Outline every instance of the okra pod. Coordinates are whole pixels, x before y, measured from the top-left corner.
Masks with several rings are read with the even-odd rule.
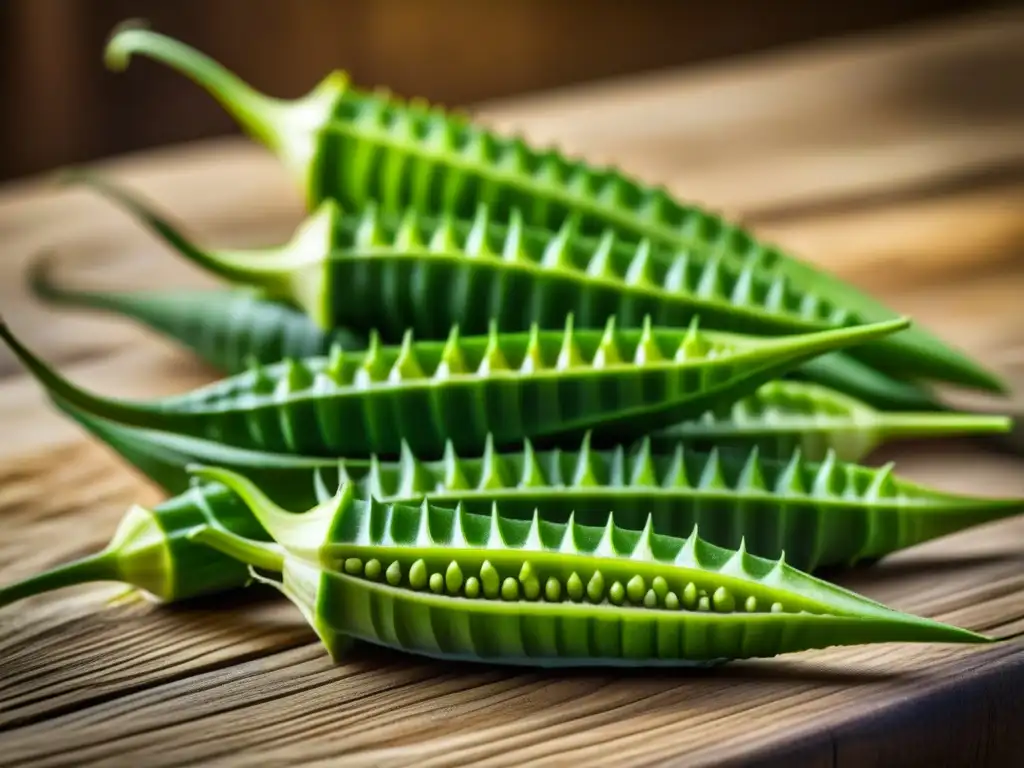
[[[345,208],[360,209],[372,202],[390,214],[413,210],[425,215],[470,216],[481,201],[500,217],[518,209],[527,225],[557,230],[574,218],[582,234],[595,235],[611,228],[630,241],[688,253],[696,263],[728,265],[734,271],[787,282],[802,294],[842,311],[850,323],[865,324],[893,319],[897,314],[877,300],[834,275],[757,238],[752,233],[695,204],[678,200],[663,187],[645,184],[617,170],[566,157],[555,148],[534,148],[519,137],[503,137],[467,119],[421,102],[403,103],[387,94],[366,92],[353,86],[346,72],[332,72],[304,98],[292,102],[264,96],[207,56],[174,39],[126,24],[115,31],[105,48],[108,67],[123,70],[134,53],[149,56],[182,72],[221,102],[251,136],[271,149],[305,190],[309,211],[332,199]],[[1007,392],[1007,384],[992,370],[918,326],[893,336],[888,344],[864,348],[874,366],[894,375],[930,378],[999,393]]]
[[[277,362],[287,357],[305,357],[326,354],[335,342],[347,350],[366,349],[366,337],[341,327],[325,333],[314,326],[303,312],[282,302],[272,301],[249,289],[217,290],[161,290],[127,291],[77,290],[61,285],[54,279],[51,258],[38,257],[30,266],[28,285],[35,297],[55,306],[110,311],[131,319],[188,349],[222,373],[237,373],[245,370],[253,360],[260,362]]]
[[[381,345],[374,334],[366,352],[346,353],[337,345],[328,357],[290,360],[226,378],[187,393],[146,402],[108,398],[85,391],[60,376],[22,344],[0,322],[0,337],[45,387],[63,399],[97,415],[123,424],[206,438],[236,447],[306,455],[346,456],[397,455],[404,441],[421,457],[440,456],[449,440],[459,452],[481,451],[487,434],[501,447],[530,437],[540,446],[571,442],[591,430],[599,442],[630,440],[742,397],[812,357],[898,331],[909,323],[905,320],[770,339],[698,330],[696,319],[687,329],[654,328],[648,319],[641,328],[619,329],[611,317],[603,330],[574,328],[571,314],[562,330],[541,330],[535,324],[529,333],[462,336],[454,325],[446,341],[415,341],[409,332],[400,346]]]
[[[863,460],[881,445],[899,440],[1004,433],[1011,431],[1012,418],[988,414],[880,411],[829,388],[810,383],[780,379],[765,383],[753,393],[722,408],[705,412],[702,416],[653,433],[654,446],[670,446],[681,439],[694,447],[747,450],[756,445],[766,458],[786,457],[798,448],[807,459],[821,461],[831,450],[841,460],[854,462]]]
[[[227,485],[242,498],[273,539],[273,543],[253,541],[206,525],[192,531],[191,538],[255,568],[279,575],[280,582],[259,575],[293,601],[335,661],[343,659],[354,641],[362,641],[441,660],[467,660],[538,666],[690,664],[779,655],[813,648],[879,642],[992,642],[983,635],[894,610],[792,568],[782,559],[772,561],[708,544],[694,531],[684,539],[657,534],[650,519],[640,532],[617,527],[614,512],[601,527],[545,522],[536,515],[529,521],[504,519],[496,503],[490,516],[429,504],[405,505],[358,498],[352,485],[345,483],[331,499],[300,515],[279,508],[245,477],[219,468],[196,468],[197,476]]]

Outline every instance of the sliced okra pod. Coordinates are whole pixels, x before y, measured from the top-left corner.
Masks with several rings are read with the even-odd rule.
[[[298,607],[334,660],[342,659],[354,641],[362,641],[432,658],[543,666],[600,665],[681,665],[776,655],[829,646],[901,641],[983,643],[992,639],[970,631],[896,611],[790,567],[783,559],[773,561],[708,544],[694,530],[686,539],[659,535],[650,519],[640,532],[617,527],[613,512],[603,526],[545,522],[535,515],[529,520],[506,520],[495,503],[489,516],[431,504],[407,505],[358,498],[351,483],[343,485],[331,499],[300,515],[279,508],[245,477],[219,468],[195,468],[196,475],[226,485],[241,496],[274,540],[271,544],[255,541],[207,525],[189,534],[199,542],[252,566],[254,575],[274,585]],[[256,569],[273,573],[279,580],[258,574]]]
[[[122,26],[111,36],[106,49],[107,66],[123,70],[134,53],[149,56],[176,69],[212,93],[255,139],[270,148],[305,189],[309,211],[329,199],[356,210],[372,202],[391,214],[413,209],[421,214],[471,217],[480,201],[499,217],[520,210],[525,225],[557,230],[574,219],[581,234],[595,236],[611,228],[625,240],[685,252],[704,269],[727,268],[738,274],[789,283],[811,303],[824,303],[857,325],[894,319],[895,312],[849,283],[754,236],[750,232],[697,205],[676,199],[663,186],[647,185],[615,169],[599,167],[548,148],[533,147],[519,137],[504,137],[472,121],[419,101],[404,103],[388,94],[367,92],[354,87],[346,72],[332,72],[305,97],[291,102],[264,96],[206,55],[172,38],[132,26]],[[875,366],[892,373],[940,380],[1005,394],[1008,385],[981,363],[917,326],[863,350]]]

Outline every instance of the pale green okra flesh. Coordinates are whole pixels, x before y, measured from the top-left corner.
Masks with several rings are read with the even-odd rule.
[[[367,351],[346,353],[337,345],[329,357],[292,360],[233,376],[184,394],[147,402],[117,400],[88,393],[57,374],[0,325],[1,337],[32,373],[56,396],[98,416],[128,425],[202,437],[236,447],[312,455],[397,455],[404,440],[420,456],[440,456],[449,440],[460,451],[480,451],[488,433],[502,446],[529,437],[544,445],[576,440],[590,429],[604,441],[635,440],[660,425],[690,418],[749,394],[762,384],[816,356],[898,331],[908,320],[778,338],[751,337],[699,330],[696,320],[686,329],[617,328],[612,318],[603,330],[574,328],[571,314],[563,329],[462,337],[455,325],[446,341],[415,341],[409,332],[400,346],[381,345],[374,336]]]
[[[498,211],[521,208],[527,223],[557,229],[569,217],[578,217],[583,233],[614,227],[626,238],[691,251],[695,258],[720,259],[739,271],[750,268],[765,276],[782,275],[800,291],[846,309],[857,324],[893,319],[896,313],[854,286],[757,238],[732,223],[691,203],[682,203],[661,187],[645,185],[614,169],[597,167],[552,150],[535,149],[519,138],[502,137],[470,121],[422,103],[404,104],[386,94],[372,94],[354,88],[345,72],[332,72],[306,96],[293,102],[264,96],[209,57],[176,40],[144,29],[123,27],[114,32],[105,50],[108,67],[123,70],[133,54],[142,54],[168,64],[203,87],[223,105],[254,138],[270,148],[306,189],[310,211],[327,198],[355,208],[377,200],[385,210],[398,211],[411,207],[423,213],[451,212],[465,217],[482,201]],[[1007,385],[995,372],[917,326],[895,335],[885,346],[863,348],[877,367],[900,376],[929,378],[1000,393],[1007,393]]]
[[[766,656],[834,645],[879,642],[989,642],[982,635],[897,611],[796,570],[784,563],[708,545],[695,531],[685,539],[658,535],[649,521],[641,532],[617,528],[612,514],[603,528],[545,522],[536,515],[529,521],[503,519],[497,504],[489,517],[431,504],[405,505],[358,498],[352,485],[344,484],[330,500],[300,515],[276,507],[254,482],[226,469],[195,467],[195,475],[235,489],[271,535],[274,544],[263,544],[205,527],[194,532],[194,539],[258,568],[282,574],[281,590],[297,605],[335,659],[341,658],[354,639],[433,657],[538,665],[691,663]]]

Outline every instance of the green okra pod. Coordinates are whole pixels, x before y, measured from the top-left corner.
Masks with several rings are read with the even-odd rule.
[[[671,446],[680,439],[697,448],[734,448],[745,451],[756,445],[767,458],[786,457],[798,448],[807,459],[820,461],[831,451],[841,460],[854,462],[863,460],[878,447],[896,440],[1006,433],[1013,427],[1009,417],[988,414],[879,411],[864,403],[823,386],[805,382],[781,380],[766,382],[752,394],[716,410],[710,410],[700,417],[654,432],[652,436],[655,446]]]
[[[785,281],[814,303],[831,306],[851,323],[864,324],[895,318],[894,312],[853,285],[754,236],[737,225],[694,204],[676,199],[663,187],[644,184],[612,168],[601,168],[551,149],[534,148],[519,137],[503,137],[474,122],[420,102],[403,103],[388,95],[358,90],[344,72],[332,72],[305,97],[295,101],[275,99],[259,93],[209,57],[170,37],[127,25],[116,30],[105,49],[108,67],[122,69],[134,54],[142,54],[168,64],[200,84],[225,106],[249,133],[272,150],[305,189],[310,211],[330,199],[347,208],[360,209],[372,203],[392,215],[412,210],[424,215],[470,217],[481,202],[500,218],[518,209],[525,225],[557,230],[573,218],[582,234],[595,235],[610,229],[631,242],[645,241],[659,250],[686,251],[694,262],[713,264],[764,279]],[[1007,386],[993,371],[916,325],[890,338],[886,344],[867,347],[862,352],[877,368],[896,375],[929,378],[1005,394]]]
[[[317,329],[299,309],[264,298],[256,291],[244,289],[222,290],[162,290],[128,291],[76,290],[59,284],[54,280],[51,259],[41,257],[32,262],[29,272],[29,287],[34,296],[55,306],[110,311],[129,318],[188,348],[210,365],[225,373],[236,373],[245,370],[253,359],[262,363],[277,362],[287,357],[305,357],[326,354],[335,342],[347,350],[366,349],[366,337],[342,328],[326,332]]]
[[[233,291],[77,291],[58,285],[52,278],[49,260],[39,259],[31,266],[29,286],[37,297],[60,305],[110,310],[133,319],[192,349],[201,357],[225,373],[238,373],[254,361],[261,364],[277,363],[286,358],[326,354],[335,340],[346,350],[365,349],[368,338],[345,328],[325,331],[315,325],[305,313],[280,300],[273,301],[254,291],[237,289]],[[892,379],[839,351],[809,360],[786,376],[822,383],[885,410],[935,410],[943,408],[932,395],[913,384]],[[164,234],[177,232],[174,226],[151,212],[134,197],[103,181],[91,180],[110,193],[124,200]],[[425,312],[434,312],[449,318],[462,316],[434,298]],[[370,328],[381,319],[370,312],[360,311],[356,315],[359,324]],[[196,247],[178,233],[171,243],[188,252]],[[414,331],[431,331],[437,323],[414,324]],[[618,314],[622,317],[635,313],[631,310]]]
[[[123,581],[162,601],[176,601],[242,587],[249,576],[245,568],[225,555],[207,552],[187,537],[190,530],[204,521],[250,539],[268,539],[267,533],[236,494],[218,483],[194,484],[186,468],[196,462],[224,467],[258,481],[262,490],[279,504],[300,510],[327,500],[342,483],[354,484],[361,496],[411,504],[425,497],[435,504],[486,514],[496,501],[509,519],[527,520],[535,511],[543,520],[600,525],[609,509],[614,509],[618,526],[639,530],[651,519],[658,533],[682,536],[698,525],[709,542],[731,549],[743,544],[751,554],[777,559],[784,551],[790,565],[806,570],[878,558],[925,541],[1016,514],[1024,510],[1024,499],[970,497],[943,492],[899,479],[891,465],[875,469],[842,462],[830,454],[823,463],[808,462],[797,449],[785,462],[763,458],[758,452],[698,451],[680,442],[654,450],[649,440],[634,449],[595,450],[585,438],[576,450],[537,451],[527,439],[519,450],[497,452],[489,440],[482,456],[458,456],[450,444],[442,461],[421,461],[406,447],[396,462],[376,458],[332,460],[234,449],[211,441],[119,425],[86,413],[55,397],[56,405],[161,487],[177,495],[151,509],[135,506],[129,510],[110,544],[100,552],[0,589],[0,606],[43,592],[89,582]]]
[[[446,341],[415,341],[409,332],[400,346],[382,346],[374,335],[367,351],[348,354],[336,345],[330,356],[288,361],[226,378],[184,394],[146,402],[119,400],[92,394],[68,382],[22,345],[5,325],[0,324],[0,336],[40,381],[55,395],[101,417],[128,425],[202,437],[236,447],[297,454],[336,456],[396,455],[404,441],[420,456],[440,456],[449,440],[461,452],[481,451],[487,434],[500,446],[531,438],[539,445],[556,445],[592,430],[599,442],[636,439],[659,427],[690,418],[743,397],[774,378],[813,357],[898,331],[909,323],[905,320],[770,339],[698,330],[696,320],[686,329],[653,328],[649,320],[640,328],[618,329],[611,317],[603,330],[574,328],[571,314],[562,330],[540,330],[535,324],[529,333],[462,336],[454,325]]]
[[[189,538],[189,531],[200,525],[211,524],[252,540],[270,541],[264,529],[238,495],[223,485],[208,483],[193,487],[151,509],[136,505],[131,507],[123,517],[109,544],[100,551],[0,588],[0,607],[40,594],[87,583],[116,582],[127,584],[149,597],[165,602],[172,602],[225,591],[245,585],[250,578],[247,568],[234,559],[199,546]],[[309,487],[307,497],[296,493],[291,500],[297,503],[316,503],[316,497]]]
[[[219,468],[196,468],[197,476],[224,484],[241,496],[274,540],[271,544],[250,540],[206,525],[193,530],[191,538],[253,567],[280,575],[273,584],[299,608],[333,659],[340,660],[356,640],[444,660],[469,660],[541,666],[687,664],[776,655],[814,648],[878,642],[992,642],[980,634],[896,611],[796,570],[784,563],[714,546],[702,540],[695,529],[686,539],[657,534],[650,519],[640,532],[617,527],[613,512],[602,527],[583,526],[570,517],[568,523],[504,519],[496,503],[490,516],[430,504],[404,505],[357,498],[353,485],[344,484],[332,498],[301,515],[279,508],[245,477]]]
[[[472,219],[422,216],[413,211],[382,215],[375,202],[349,215],[328,199],[300,225],[290,241],[278,247],[240,251],[202,249],[148,202],[117,185],[81,171],[67,177],[87,183],[122,206],[185,258],[226,279],[261,290],[279,302],[300,307],[322,331],[343,327],[377,332],[385,342],[397,342],[409,328],[419,338],[442,338],[455,323],[467,334],[484,332],[494,323],[499,331],[522,331],[537,323],[543,328],[561,327],[570,311],[579,327],[601,328],[611,315],[624,327],[636,326],[648,315],[664,326],[686,325],[698,316],[705,328],[761,335],[808,332],[858,324],[846,311],[805,292],[794,292],[783,277],[764,278],[751,268],[735,271],[718,259],[702,264],[686,252],[662,255],[646,241],[638,245],[618,240],[611,228],[598,238],[580,237],[574,218],[556,232],[527,227],[518,208],[499,220],[481,203]],[[811,375],[845,382],[884,400],[930,400],[918,387],[891,378],[855,360],[871,343],[834,354],[808,368]],[[897,334],[872,343],[888,344]]]

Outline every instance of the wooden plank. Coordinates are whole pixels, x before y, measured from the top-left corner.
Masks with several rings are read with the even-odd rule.
[[[440,665],[367,647],[333,666],[295,610],[276,595],[246,593],[174,608],[135,603],[106,605],[121,589],[96,585],[38,598],[0,612],[0,730],[5,764],[43,766],[118,762],[144,765],[331,762],[359,765],[649,764],[684,757],[687,765],[720,764],[936,764],[956,756],[973,765],[1008,765],[1020,742],[1022,658],[1019,640],[984,647],[888,646],[817,651],[697,673],[506,670],[496,666]],[[1019,210],[1024,188],[1013,174],[974,173],[976,165],[1013,166],[1024,154],[1024,109],[998,87],[989,108],[950,122],[921,107],[924,99],[962,99],[972,86],[936,76],[973,62],[982,81],[1003,71],[1024,38],[1024,13],[927,35],[790,55],[693,74],[663,76],[484,108],[483,116],[608,157],[722,207],[758,215],[758,230],[843,273],[1004,371],[1024,393],[1024,330],[1016,319],[1024,281]],[[113,318],[47,310],[25,295],[22,270],[38,248],[58,248],[70,278],[94,285],[204,285],[213,282],[155,245],[125,217],[93,196],[36,180],[0,190],[0,229],[10,257],[0,261],[0,309],[17,333],[76,380],[105,393],[143,397],[178,391],[210,378],[211,373],[179,350]],[[0,356],[0,517],[8,523],[0,543],[0,584],[100,547],[131,503],[154,503],[161,495],[113,455],[59,416],[6,352]],[[1024,520],[1015,518],[915,548],[872,567],[832,574],[841,583],[893,606],[999,636],[1024,630]],[[119,160],[104,167],[170,210],[201,238],[241,247],[285,238],[301,216],[300,198],[267,152],[230,140]],[[953,491],[1024,496],[1024,478],[1017,458],[982,453],[973,445],[927,444],[886,450],[900,474]]]

